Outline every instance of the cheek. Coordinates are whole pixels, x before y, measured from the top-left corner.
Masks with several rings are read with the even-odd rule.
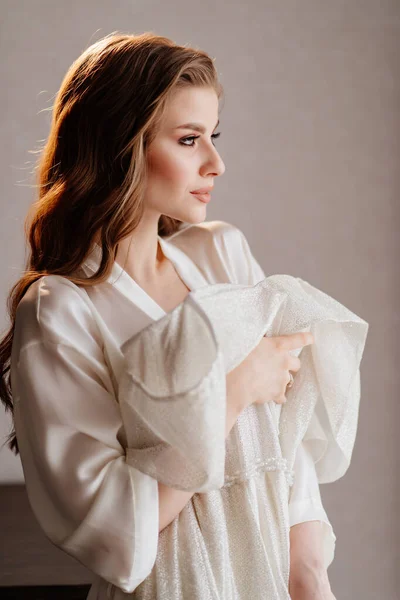
[[[184,151],[179,149],[174,152],[172,149],[162,151],[158,151],[151,156],[149,160],[149,174],[152,181],[165,185],[180,186],[188,185],[188,179],[190,172],[189,161],[182,155]]]

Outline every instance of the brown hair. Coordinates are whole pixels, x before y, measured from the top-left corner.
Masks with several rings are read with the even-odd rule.
[[[120,241],[134,231],[141,219],[146,181],[146,150],[156,135],[169,97],[176,88],[192,85],[212,87],[220,99],[223,93],[212,58],[201,50],[179,45],[167,38],[148,32],[138,35],[112,32],[87,48],[68,69],[55,100],[50,131],[37,165],[38,197],[25,221],[25,235],[31,251],[23,275],[12,287],[7,300],[7,305],[11,326],[0,342],[0,399],[13,416],[13,407],[10,372],[11,354],[17,307],[30,285],[45,274],[58,274],[78,285],[93,285],[105,281],[111,272]],[[89,253],[96,238],[102,249],[102,259],[99,269],[92,277],[83,279],[74,274]],[[179,230],[181,222],[166,215],[161,215],[157,232],[163,237]],[[19,453],[14,427],[5,442],[15,454]]]

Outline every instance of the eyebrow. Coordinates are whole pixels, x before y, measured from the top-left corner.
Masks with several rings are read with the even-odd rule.
[[[186,123],[175,128],[178,129],[192,129],[204,134],[206,131],[205,127],[199,123],[195,123],[194,122],[190,123]],[[220,121],[218,119],[218,121],[214,129],[215,130],[218,126]]]

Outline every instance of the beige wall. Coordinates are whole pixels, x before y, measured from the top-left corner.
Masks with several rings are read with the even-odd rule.
[[[395,0],[338,0],[334,2],[251,0],[246,3],[184,0],[98,3],[93,0],[65,2],[3,0],[1,34],[1,161],[2,181],[0,233],[1,266],[0,275],[0,327],[6,327],[5,298],[23,265],[23,220],[33,197],[31,172],[36,155],[30,153],[48,133],[50,113],[42,111],[50,106],[68,65],[95,39],[115,29],[136,33],[148,30],[206,49],[215,59],[226,93],[218,143],[227,171],[217,183],[207,219],[222,219],[240,226],[251,243],[253,251],[267,273],[287,273],[299,276],[331,295],[371,324],[362,366],[362,393],[358,433],[351,467],[340,481],[321,487],[324,504],[337,536],[336,557],[329,571],[332,588],[338,600],[398,600],[399,529],[397,512],[399,508],[398,451],[395,428],[399,420],[399,309],[400,133],[400,4]],[[3,448],[0,453],[0,482],[22,481],[20,462]],[[10,421],[0,416],[0,435],[6,435]]]

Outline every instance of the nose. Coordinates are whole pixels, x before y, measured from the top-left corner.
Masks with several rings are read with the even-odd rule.
[[[216,148],[213,147],[209,156],[209,158],[203,165],[201,171],[202,176],[206,177],[209,176],[218,176],[222,175],[225,171],[225,165]]]

